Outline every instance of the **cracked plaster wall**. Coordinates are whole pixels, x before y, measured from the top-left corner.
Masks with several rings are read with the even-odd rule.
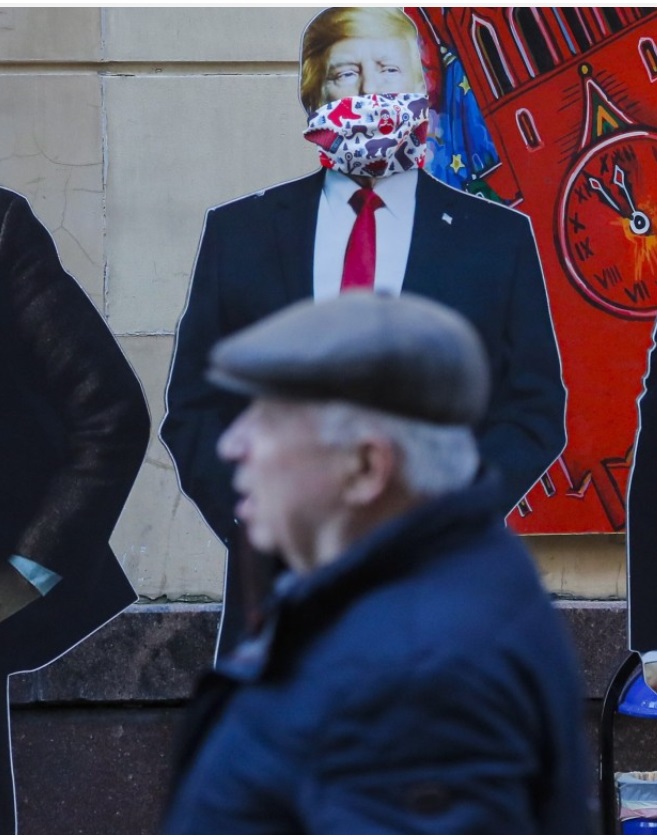
[[[177,318],[182,310],[206,208],[258,188],[307,173],[316,167],[315,150],[300,137],[305,123],[295,88],[300,32],[317,8],[0,8],[0,183],[27,196],[35,211],[54,236],[64,265],[80,282],[106,317],[141,379],[150,405],[154,428],[147,459],[113,537],[113,546],[140,595],[149,598],[205,597],[217,600],[221,596],[224,550],[179,491],[169,456],[156,438]],[[624,596],[623,545],[618,537],[534,538],[530,541],[549,589],[561,594],[598,598]]]

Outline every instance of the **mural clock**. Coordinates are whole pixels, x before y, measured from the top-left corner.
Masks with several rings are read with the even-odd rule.
[[[626,125],[620,131],[612,133],[581,154],[566,177],[558,209],[557,225],[560,256],[569,276],[579,290],[593,303],[616,316],[645,319],[654,318],[657,313],[657,130]]]

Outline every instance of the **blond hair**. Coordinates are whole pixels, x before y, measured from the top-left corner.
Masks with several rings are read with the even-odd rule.
[[[404,38],[411,42],[417,54],[418,81],[422,81],[422,72],[415,25],[401,9],[381,7],[332,7],[318,14],[307,26],[302,41],[300,91],[300,99],[307,112],[315,111],[323,102],[322,90],[326,77],[328,52],[339,41],[349,38]]]

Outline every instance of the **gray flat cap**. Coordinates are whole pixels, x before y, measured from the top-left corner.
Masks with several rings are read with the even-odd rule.
[[[486,353],[474,327],[458,313],[438,303],[419,296],[404,293],[400,298],[353,290],[329,301],[317,302],[305,299],[219,342],[211,352],[208,379],[217,385],[246,395],[322,401],[329,400],[346,401],[401,416],[441,424],[475,425],[482,417],[488,401],[489,375]]]

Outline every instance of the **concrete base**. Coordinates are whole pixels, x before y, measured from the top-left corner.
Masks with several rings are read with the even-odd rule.
[[[157,834],[166,799],[175,732],[198,674],[211,664],[220,609],[214,605],[135,605],[97,634],[42,671],[11,677],[13,747],[21,834]],[[586,687],[588,724],[591,743],[591,779],[593,792],[597,778],[597,729],[602,700],[608,681],[626,653],[625,606],[615,602],[560,602],[556,605],[569,623],[581,657]],[[619,770],[645,770],[657,768],[657,723],[617,716],[615,766]]]
[[[87,707],[53,707],[16,710],[12,719],[15,777],[18,794],[18,826],[20,834],[158,834],[169,779],[169,766],[176,725],[185,710],[181,708],[111,707],[91,706]]]

